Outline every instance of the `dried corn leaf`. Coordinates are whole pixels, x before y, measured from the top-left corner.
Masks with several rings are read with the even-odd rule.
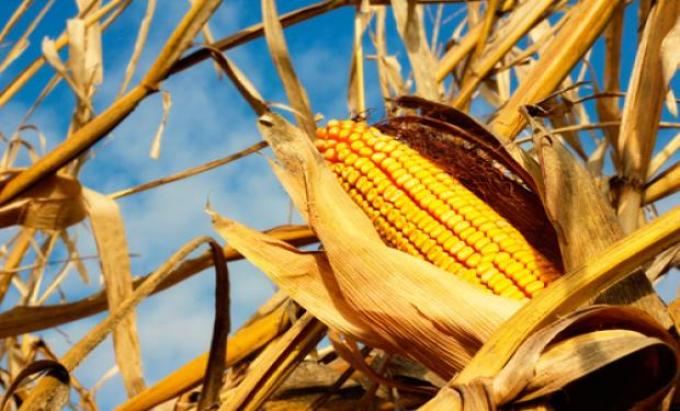
[[[133,76],[139,59],[147,39],[153,16],[155,12],[156,4],[156,0],[147,0],[147,7],[139,28],[133,51],[125,71],[125,76],[117,96],[119,96],[124,94]]]
[[[169,116],[169,112],[172,105],[172,101],[171,94],[167,91],[162,91],[162,95],[163,113],[161,121],[156,132],[152,141],[152,144],[149,156],[153,159],[158,159],[160,155],[161,143],[161,139]]]
[[[624,404],[642,391],[649,390],[651,386],[641,382],[646,378],[654,380],[650,385],[655,388],[645,393],[647,397],[657,397],[657,390],[667,390],[671,381],[678,371],[677,346],[664,328],[642,312],[629,307],[611,307],[595,306],[573,313],[566,318],[558,321],[541,330],[527,340],[495,380],[494,385],[501,403],[519,394],[519,401],[533,400],[559,390],[568,390],[569,383],[591,375],[589,391],[594,394],[582,398],[593,404],[595,392],[601,395],[600,404],[617,409],[629,408]],[[629,368],[619,370],[619,375],[598,376],[595,372],[636,352],[645,354],[648,364],[655,361],[649,358],[657,356],[661,361],[658,366],[642,367],[643,362],[625,364]],[[643,352],[652,346],[666,352]],[[627,381],[633,385],[623,392],[619,389]],[[641,379],[629,378],[635,372]],[[614,383],[613,379],[622,380]]]
[[[307,95],[294,70],[288,51],[281,23],[279,19],[274,0],[262,0],[261,4],[263,19],[265,38],[267,42],[272,59],[283,84],[290,105],[294,110],[295,116],[298,123],[306,132],[310,138],[314,138],[316,129],[313,115]]]
[[[263,271],[293,299],[330,327],[377,345],[380,340],[375,340],[365,326],[357,326],[362,321],[345,303],[341,294],[333,288],[328,289],[324,279],[329,275],[331,270],[325,254],[320,252],[302,252],[289,244],[220,216],[208,209],[215,229],[227,242],[232,247]]]
[[[242,96],[249,104],[254,111],[259,115],[263,114],[268,108],[267,104],[255,87],[245,74],[236,66],[234,62],[227,58],[225,54],[218,49],[208,46],[205,48],[211,51],[211,55],[220,69],[228,76]]]
[[[416,84],[416,93],[425,98],[432,100],[439,100],[438,86],[434,76],[436,69],[435,62],[428,45],[423,23],[423,18],[422,7],[415,2],[406,0],[391,0],[392,9],[400,36],[406,48],[409,60]]]
[[[68,401],[71,377],[68,370],[62,364],[57,361],[51,360],[39,360],[30,363],[19,372],[14,378],[11,384],[6,390],[0,403],[0,409],[4,410],[9,400],[18,390],[25,381],[34,375],[46,375],[51,377],[58,382],[58,386],[52,397],[46,399],[41,405],[43,410],[51,410],[62,409]]]
[[[363,36],[366,29],[370,23],[373,15],[372,11],[368,7],[367,2],[362,2],[355,12],[354,25],[354,39],[352,59],[350,65],[350,70],[348,90],[348,101],[349,111],[351,115],[363,114],[366,110],[364,75],[364,65]]]
[[[14,336],[21,334],[49,328],[90,316],[106,310],[107,306],[106,297],[102,291],[75,301],[68,303],[35,307],[18,306],[0,313],[0,338]],[[153,292],[164,290],[209,267],[212,261],[210,254],[206,253],[199,257],[186,261],[173,270]],[[307,227],[299,226],[281,226],[268,231],[271,236],[301,246],[317,242],[316,237]],[[234,261],[243,257],[231,247],[227,247],[223,250],[227,261]],[[136,290],[151,274],[135,279],[134,284]]]
[[[206,371],[203,380],[203,386],[197,408],[201,411],[213,409],[219,405],[219,395],[223,382],[224,373],[227,365],[227,338],[231,328],[230,307],[230,293],[229,274],[226,262],[220,246],[216,242],[211,240],[209,244],[213,258],[216,276],[215,307],[215,316],[212,336]]]
[[[132,280],[129,255],[123,219],[118,206],[114,200],[93,191],[85,189],[84,196],[98,250],[108,304],[110,312],[115,312],[122,302],[133,294]],[[129,397],[136,395],[144,389],[144,382],[142,368],[141,351],[138,338],[135,314],[133,310],[114,329],[113,338],[116,360],[118,366]]]
[[[86,214],[81,195],[82,191],[80,183],[71,177],[53,175],[43,179],[40,183],[24,193],[12,202],[0,208],[0,227],[5,227],[17,225],[43,230],[60,230],[79,222],[84,218]]]
[[[650,163],[649,168],[648,176],[652,176],[657,173],[662,166],[675,154],[680,147],[680,133],[674,136],[664,147],[662,150],[658,151]]]
[[[275,114],[261,116],[259,124],[261,132],[276,154],[280,164],[275,166],[278,175],[288,176],[282,182],[303,215],[308,219],[325,248],[325,253],[301,253],[264,237],[257,241],[241,239],[237,231],[244,232],[243,228],[227,220],[217,220],[219,231],[231,245],[243,253],[304,307],[323,322],[359,340],[414,358],[442,376],[450,376],[467,362],[471,355],[494,329],[519,306],[516,302],[482,292],[465,282],[421,260],[386,246],[381,241],[367,216],[347,196],[315,148],[300,131]],[[464,311],[470,316],[459,316]]]
[[[165,262],[152,274],[107,317],[96,325],[88,334],[70,348],[60,361],[67,370],[71,371],[79,365],[87,355],[104,340],[113,329],[125,318],[129,315],[139,302],[152,293],[171,272],[175,265],[198,247],[211,239],[204,237],[198,237],[185,245]],[[55,378],[46,375],[31,392],[26,401],[22,404],[21,411],[40,411],[53,408],[45,408],[44,403],[52,398],[59,389],[62,384]]]

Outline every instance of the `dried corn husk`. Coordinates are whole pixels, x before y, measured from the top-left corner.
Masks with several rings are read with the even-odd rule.
[[[265,114],[259,121],[260,130],[280,162],[272,164],[275,172],[323,244],[324,252],[303,252],[225,218],[212,214],[215,227],[228,243],[261,269],[296,301],[328,326],[372,345],[416,359],[440,375],[448,377],[465,365],[475,351],[494,329],[518,308],[518,303],[484,293],[459,279],[425,262],[384,245],[367,217],[347,196],[314,147],[306,138],[304,133],[275,114]]]

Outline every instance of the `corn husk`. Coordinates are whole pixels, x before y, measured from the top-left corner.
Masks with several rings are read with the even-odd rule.
[[[278,163],[272,163],[275,172],[322,243],[325,251],[316,253],[302,252],[213,213],[214,226],[225,240],[264,272],[296,301],[328,326],[359,340],[418,360],[440,375],[448,377],[465,365],[474,351],[496,327],[518,307],[517,303],[482,292],[459,279],[427,263],[384,245],[375,232],[369,220],[346,195],[318,153],[302,132],[273,113],[260,117],[259,128],[277,156]],[[458,316],[456,312],[470,312],[465,316]]]

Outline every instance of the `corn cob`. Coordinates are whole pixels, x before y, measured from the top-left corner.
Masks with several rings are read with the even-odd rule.
[[[519,299],[530,298],[559,276],[559,271],[526,241],[522,234],[489,206],[450,175],[405,144],[365,124],[349,121],[330,121],[326,127],[317,129],[316,145],[346,191],[371,219],[379,234],[388,245],[431,262],[437,266],[498,295]]]

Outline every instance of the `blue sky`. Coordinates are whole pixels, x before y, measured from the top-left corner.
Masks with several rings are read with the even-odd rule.
[[[107,194],[230,154],[260,140],[255,125],[255,116],[226,79],[218,80],[212,64],[205,62],[166,81],[161,87],[171,93],[173,102],[158,161],[149,158],[149,149],[163,112],[160,94],[149,97],[94,150],[95,155],[82,170],[81,179],[85,186]],[[130,252],[140,255],[132,259],[133,274],[142,275],[154,269],[182,244],[199,235],[215,235],[203,210],[208,198],[216,211],[260,229],[285,223],[290,209],[287,197],[273,176],[262,155],[254,155],[221,168],[184,181],[119,200],[126,223]],[[208,348],[213,318],[214,273],[207,271],[145,301],[138,309],[138,322],[147,384],[151,384]],[[295,67],[309,94],[313,110],[328,119],[347,116],[346,89],[352,44],[353,10],[345,7],[285,30]],[[104,81],[95,98],[95,110],[102,111],[116,95],[134,44],[137,27],[147,4],[137,0],[104,35]],[[266,277],[246,262],[230,263],[232,286],[232,316],[235,329],[275,290]],[[250,78],[267,100],[286,104],[286,98],[261,38],[227,53]],[[63,83],[51,94],[31,120],[46,135],[48,151],[65,137],[73,105],[72,93]],[[149,37],[133,83],[148,69],[167,37],[188,7],[188,1],[159,1]],[[31,38],[31,48],[0,77],[0,88],[40,53],[39,43],[44,36],[55,38],[63,30],[65,19],[75,14],[74,1],[58,0]],[[209,23],[216,39],[261,20],[258,1],[225,1]],[[52,73],[44,68],[17,97],[0,111],[0,131],[8,137]],[[107,339],[75,373],[86,386],[92,386],[114,363],[111,344]],[[71,342],[76,341],[101,319],[103,314],[60,327],[61,332],[49,331],[39,333],[61,354]],[[621,87],[626,88],[635,51],[636,4],[627,7]],[[96,264],[88,264],[94,282],[88,287],[73,272],[63,288],[70,299],[86,296],[101,288]],[[126,398],[119,376],[103,385],[96,398],[104,410]],[[373,63],[367,61],[368,106],[376,109],[378,119],[382,107]],[[96,251],[87,227],[79,226],[70,231],[78,236],[82,255],[93,255]],[[388,15],[388,48],[397,54],[405,69],[408,65]],[[0,3],[0,22],[4,22],[20,0],[6,0]],[[281,14],[312,1],[278,1]],[[602,66],[602,40],[596,45],[592,61],[596,70]],[[661,289],[667,298],[673,294],[678,281],[668,281]],[[488,112],[488,107],[478,100],[472,111],[483,118]],[[660,131],[660,145],[673,136],[677,130]],[[456,21],[443,27],[442,36],[450,35]],[[661,205],[665,209],[678,202],[676,198]],[[27,23],[20,23],[13,33],[21,33]],[[680,91],[677,75],[672,86]],[[664,109],[664,120],[673,120]]]

